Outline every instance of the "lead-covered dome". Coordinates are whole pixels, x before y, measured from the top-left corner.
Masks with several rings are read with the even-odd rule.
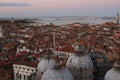
[[[105,78],[104,80],[120,80],[120,64],[116,63],[115,62],[114,68],[113,68],[106,73]]]
[[[55,60],[52,58],[47,59],[49,58],[43,58],[38,64],[37,71],[38,69],[38,71],[43,73],[44,72],[48,69],[53,67],[55,64]]]
[[[41,80],[74,80],[74,79],[70,71],[66,68],[60,67],[61,66],[56,66],[52,68],[45,71],[45,73],[43,75]]]
[[[52,68],[55,64],[56,62],[55,61],[51,56],[51,54],[46,54],[41,60],[38,64],[37,68],[38,72],[44,73],[47,69]]]
[[[75,56],[71,56],[68,60],[66,66],[68,67],[72,67],[81,68],[79,67],[86,68],[93,68],[93,64],[91,58],[87,55],[81,56],[73,55]]]
[[[73,75],[75,80],[81,80],[79,79],[88,80],[92,80],[93,78],[93,64],[91,58],[86,54],[85,47],[82,45],[77,45],[76,47],[75,45],[75,49],[76,53],[75,51],[76,54],[70,57],[67,62],[66,65],[70,70],[71,71]]]

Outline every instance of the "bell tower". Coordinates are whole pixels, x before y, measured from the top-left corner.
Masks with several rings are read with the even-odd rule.
[[[119,23],[119,13],[117,13],[116,22],[118,25]]]
[[[0,25],[0,37],[3,37],[3,32],[2,25]]]

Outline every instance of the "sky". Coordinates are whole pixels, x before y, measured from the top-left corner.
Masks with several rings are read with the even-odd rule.
[[[54,17],[55,16],[115,16],[117,12],[120,12],[120,0],[0,0],[0,17],[35,17],[50,16]]]

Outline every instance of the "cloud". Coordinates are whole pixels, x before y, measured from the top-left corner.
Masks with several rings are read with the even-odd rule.
[[[24,3],[12,2],[7,3],[3,2],[0,2],[0,7],[25,7],[30,6],[30,4]]]

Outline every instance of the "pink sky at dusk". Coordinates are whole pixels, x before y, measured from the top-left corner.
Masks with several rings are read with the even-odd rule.
[[[94,16],[93,14],[95,13],[95,16],[104,16],[107,15],[112,16],[118,12],[119,10],[120,12],[120,4],[119,6],[120,0],[0,0],[0,12],[1,12],[0,16],[14,16],[12,15],[19,16],[68,16],[66,15],[75,16],[83,16],[87,15],[90,16]],[[8,4],[10,3],[16,3],[16,5],[12,4]],[[7,3],[7,4],[3,4],[3,3]]]

